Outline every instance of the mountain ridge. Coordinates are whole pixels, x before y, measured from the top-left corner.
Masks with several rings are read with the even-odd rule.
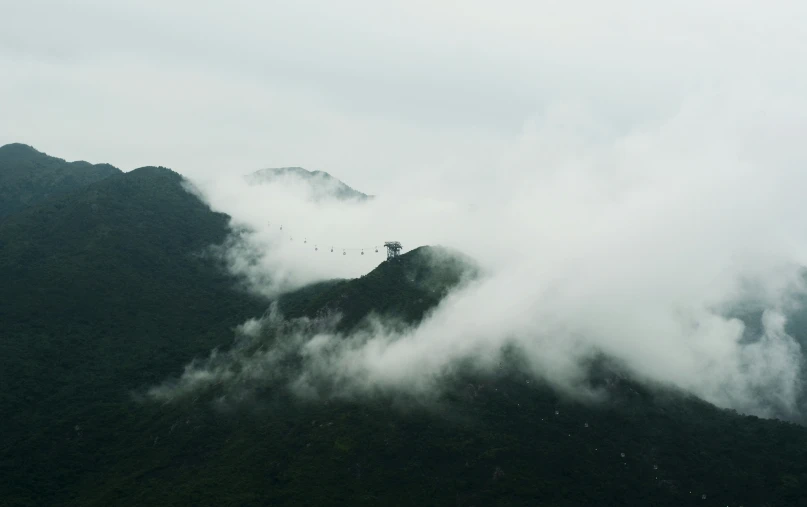
[[[39,499],[34,503],[65,504],[59,492],[93,467],[89,461],[71,466],[71,450],[47,443],[62,440],[65,427],[93,427],[94,421],[132,410],[127,392],[167,375],[194,355],[206,353],[217,345],[233,326],[265,308],[263,299],[240,292],[224,267],[205,254],[208,245],[224,241],[228,233],[229,216],[215,212],[184,188],[182,176],[165,168],[149,167],[111,176],[66,195],[53,198],[5,217],[0,223],[0,332],[0,402],[6,415],[0,438],[0,476],[16,478],[12,488],[24,490],[21,497]],[[9,498],[10,484],[0,484],[0,497]],[[13,457],[28,456],[23,464]]]
[[[345,280],[333,280],[317,284],[318,294],[311,296],[308,288],[283,295],[278,300],[280,310],[286,318],[310,317],[315,318],[331,313],[341,314],[342,318],[336,328],[341,332],[354,331],[368,316],[373,315],[387,319],[397,319],[411,326],[419,323],[443,298],[450,291],[478,276],[481,269],[471,258],[451,249],[439,246],[420,246],[381,264],[368,273],[357,278]]]
[[[798,425],[736,414],[680,392],[640,384],[607,368],[601,376],[609,401],[592,405],[572,400],[536,379],[518,360],[518,350],[504,350],[504,366],[489,372],[452,366],[437,394],[426,400],[379,389],[373,396],[305,398],[290,388],[303,351],[294,350],[287,363],[266,363],[287,336],[265,333],[243,350],[236,339],[244,323],[263,316],[272,301],[244,293],[208,247],[221,244],[230,234],[228,215],[215,212],[187,189],[188,181],[171,169],[149,166],[109,177],[0,219],[0,393],[5,422],[0,437],[0,498],[11,505],[335,505],[543,505],[552,506],[611,505],[673,507],[692,505],[807,506],[807,429]],[[414,327],[454,289],[478,273],[472,261],[442,248],[422,247],[385,262],[363,277],[312,284],[274,300],[287,323],[314,321],[339,313],[337,335],[345,337],[375,314]],[[196,368],[209,388],[173,402],[155,401],[137,394]]]
[[[20,142],[0,146],[0,217],[7,215],[55,197],[66,194],[121,172],[118,168],[106,163],[94,164],[84,161],[67,162],[66,160],[48,155]]]
[[[269,168],[259,170],[245,176],[246,181],[251,185],[267,184],[290,179],[305,183],[312,193],[315,200],[321,200],[331,198],[339,200],[348,200],[365,201],[374,197],[356,190],[339,179],[324,171],[312,171],[296,166],[289,167]]]

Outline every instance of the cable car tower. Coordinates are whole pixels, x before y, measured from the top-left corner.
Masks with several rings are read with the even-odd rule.
[[[387,250],[387,259],[389,260],[397,257],[400,253],[402,246],[400,242],[396,241],[391,241],[383,243]]]

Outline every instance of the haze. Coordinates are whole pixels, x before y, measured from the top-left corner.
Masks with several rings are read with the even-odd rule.
[[[109,162],[126,170],[145,165],[166,165],[194,179],[211,205],[256,230],[230,249],[234,269],[251,278],[253,290],[269,294],[332,276],[358,276],[377,260],[323,261],[278,243],[265,222],[280,220],[290,229],[325,246],[365,247],[395,238],[408,246],[443,243],[478,258],[489,275],[484,281],[452,296],[424,326],[399,337],[384,332],[338,347],[311,367],[370,384],[409,388],[412,378],[435,378],[453,361],[470,356],[487,365],[503,344],[517,342],[530,357],[534,375],[573,390],[581,359],[602,351],[625,362],[637,376],[676,385],[721,405],[765,415],[798,413],[801,355],[799,344],[784,332],[783,315],[800,292],[807,226],[801,206],[807,109],[805,73],[799,65],[807,40],[802,28],[807,8],[798,2],[563,2],[403,2],[379,4],[374,2],[142,2],[125,4],[85,0],[0,3],[5,16],[0,41],[0,144],[20,141],[65,158]],[[311,203],[295,191],[246,188],[239,176],[259,168],[291,165],[327,171],[378,200],[364,207]],[[765,311],[765,332],[749,345],[741,340],[742,324],[724,317],[725,308],[750,298]],[[245,269],[238,256],[257,253],[260,263]],[[743,289],[754,282],[753,296]]]
[[[462,167],[464,184],[487,181],[501,165],[502,145],[517,138],[531,119],[544,117],[554,104],[572,101],[621,133],[675,115],[686,98],[704,89],[759,82],[765,89],[801,95],[806,77],[798,65],[805,43],[800,23],[807,8],[797,2],[663,2],[526,1],[480,2],[397,2],[263,2],[240,0],[226,3],[178,1],[104,2],[95,0],[2,2],[4,23],[0,41],[0,142],[25,142],[68,159],[94,158],[128,169],[158,163],[190,175],[241,172],[247,168],[292,165],[329,171],[369,193],[380,193],[405,181],[452,181],[444,169]]]

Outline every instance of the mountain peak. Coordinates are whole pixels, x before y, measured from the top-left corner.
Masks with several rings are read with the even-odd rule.
[[[94,164],[84,161],[68,162],[63,159],[50,156],[28,145],[19,142],[0,146],[0,216],[9,214],[57,196],[66,194],[116,174],[121,174],[120,170],[108,164]]]
[[[133,170],[127,174],[131,177],[155,177],[153,176],[162,177],[169,177],[175,179],[182,179],[182,176],[178,173],[169,168],[162,166],[144,166]]]
[[[23,143],[10,143],[0,147],[0,152],[25,151],[40,153],[40,152],[31,146]]]
[[[311,288],[307,287],[280,297],[278,302],[281,310],[287,317],[315,317],[334,312],[343,315],[338,328],[344,332],[353,329],[372,313],[401,320],[410,324],[417,323],[452,289],[477,276],[480,271],[475,261],[466,255],[452,249],[438,246],[421,246],[390,260],[383,262],[373,270],[362,277],[350,280],[334,280],[320,284],[317,288],[321,292],[315,297],[311,298]]]
[[[301,182],[307,185],[310,190],[314,200],[326,200],[330,199],[343,200],[356,200],[363,201],[373,197],[358,191],[324,171],[310,171],[301,167],[291,166],[290,167],[268,168],[256,171],[246,176],[247,182],[251,185],[261,185],[279,182]]]
[[[0,159],[4,160],[21,159],[33,157],[38,155],[42,156],[46,156],[44,153],[40,152],[31,146],[23,143],[11,143],[1,146],[0,147]]]

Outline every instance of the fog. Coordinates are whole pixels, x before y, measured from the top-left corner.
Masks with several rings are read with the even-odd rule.
[[[40,0],[12,4],[0,0],[6,18],[0,38],[0,144],[19,141],[65,158],[108,162],[127,170],[146,165],[166,165],[190,177],[214,208],[231,214],[238,233],[221,253],[254,292],[272,296],[316,280],[365,274],[384,258],[374,248],[387,240],[400,240],[408,250],[424,243],[451,246],[471,255],[484,267],[486,278],[451,295],[424,324],[400,335],[379,322],[375,335],[335,338],[325,330],[294,342],[311,353],[306,369],[291,382],[300,393],[315,374],[346,391],[435,389],[446,370],[462,359],[487,369],[505,344],[522,348],[532,374],[568,392],[579,392],[580,367],[591,354],[604,353],[620,361],[637,378],[678,386],[722,406],[763,415],[796,413],[801,373],[800,345],[784,331],[785,317],[802,291],[801,268],[805,263],[804,139],[807,128],[807,75],[801,66],[807,42],[802,25],[806,7],[800,2],[683,1],[674,3],[570,1],[437,2],[234,2],[145,1],[133,3]],[[311,201],[304,187],[291,183],[249,188],[241,177],[255,169],[294,165],[330,172],[358,190],[378,197],[366,204]],[[750,303],[764,311],[761,336],[744,337],[742,324],[725,316],[735,305]],[[260,361],[242,353],[230,361]]]
[[[385,389],[411,393],[439,389],[440,380],[459,360],[487,370],[494,367],[504,346],[516,346],[527,359],[529,373],[572,395],[584,388],[585,363],[599,353],[619,361],[635,378],[682,388],[720,406],[761,415],[797,416],[802,356],[799,344],[784,331],[786,313],[793,310],[803,289],[807,216],[799,211],[805,158],[793,133],[806,131],[805,103],[794,97],[768,96],[758,89],[725,89],[687,101],[672,117],[625,133],[579,107],[563,106],[536,120],[496,152],[492,166],[470,158],[440,168],[440,179],[381,195],[366,203],[315,202],[301,183],[248,186],[243,178],[216,178],[196,183],[213,207],[233,215],[233,227],[249,229],[226,250],[233,270],[248,279],[255,291],[271,296],[316,280],[361,276],[384,259],[367,247],[398,239],[409,249],[427,243],[457,248],[481,262],[485,276],[449,296],[423,324],[400,334],[379,321],[373,333],[350,337],[336,336],[324,328],[308,335],[292,332],[283,343],[306,356],[306,367],[288,380],[299,393],[321,390],[323,378],[338,392],[367,393]],[[727,316],[732,308],[750,304],[764,311],[760,335],[743,338],[744,324]],[[230,359],[253,372],[266,358],[237,352]],[[191,370],[197,376],[210,365]],[[471,185],[464,175],[477,174]]]

